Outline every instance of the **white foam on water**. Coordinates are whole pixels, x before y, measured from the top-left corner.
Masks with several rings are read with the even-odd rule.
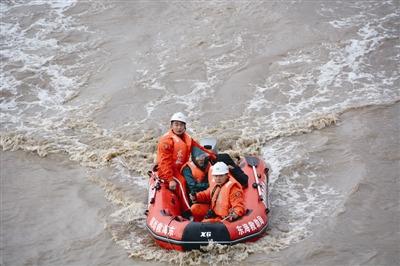
[[[107,139],[106,133],[95,124],[89,117],[104,104],[100,102],[80,101],[73,104],[68,103],[78,95],[86,79],[87,74],[76,75],[76,70],[81,67],[81,62],[89,53],[86,47],[95,44],[95,40],[88,44],[86,40],[77,39],[69,42],[61,42],[55,39],[54,34],[62,34],[77,33],[91,35],[86,26],[78,25],[74,18],[68,16],[63,12],[76,5],[75,1],[36,1],[28,3],[14,5],[1,11],[3,16],[8,18],[1,21],[1,34],[5,41],[2,45],[1,55],[4,59],[2,63],[1,86],[2,95],[0,95],[2,128],[1,135],[1,145],[4,150],[13,150],[20,149],[37,152],[41,156],[56,152],[65,152],[69,155],[71,160],[75,160],[87,165],[97,166],[107,164],[100,156],[107,153],[109,147],[100,148],[90,143],[92,139],[100,138]],[[5,12],[12,12],[15,7],[28,9],[33,5],[50,5],[46,15],[38,18],[24,28],[18,21],[12,23],[14,18]],[[73,57],[79,53],[78,59],[68,60],[66,64],[57,62],[59,56]]]
[[[359,14],[357,15],[337,20],[329,21],[328,23],[332,26],[339,29],[344,28],[348,28],[354,26],[356,22],[361,20],[366,18],[365,17],[363,14]],[[331,8],[330,12],[332,13],[334,12]]]
[[[207,62],[206,63],[207,67],[213,70],[212,71],[212,72],[217,71],[228,69],[235,67],[239,65],[239,62],[231,61],[229,56],[228,56],[224,54],[219,57],[214,59]]]
[[[131,170],[130,172],[130,167],[126,161],[121,157],[117,157],[113,162],[113,167],[115,170],[115,172],[111,178],[112,179],[116,179],[125,183],[137,186],[144,188],[148,188],[148,177],[145,175],[134,175]]]
[[[163,107],[167,103],[177,103],[186,106],[182,110],[186,112],[191,117],[196,117],[198,112],[199,106],[206,99],[212,96],[217,86],[221,84],[222,78],[219,77],[227,71],[231,71],[241,65],[245,59],[245,53],[243,53],[243,40],[241,35],[237,33],[232,40],[224,42],[218,45],[211,44],[206,48],[210,50],[222,47],[229,47],[232,52],[228,53],[218,54],[207,59],[204,63],[206,67],[206,74],[207,80],[192,80],[192,85],[189,92],[184,94],[180,94],[172,91],[165,86],[162,81],[166,74],[165,67],[171,59],[167,54],[175,54],[169,47],[167,43],[160,40],[156,41],[157,58],[160,67],[155,74],[151,73],[147,70],[140,70],[139,72],[142,76],[139,82],[146,84],[145,88],[159,90],[165,92],[163,96],[151,101],[145,105],[147,116],[138,123],[143,123],[149,119],[154,111]]]
[[[319,70],[321,73],[317,80],[317,84],[322,88],[326,88],[332,85],[336,87],[340,87],[344,81],[353,82],[365,78],[370,82],[375,78],[372,74],[363,72],[360,66],[365,63],[363,61],[364,56],[373,51],[377,48],[381,40],[384,40],[387,36],[383,35],[379,35],[377,31],[368,24],[360,29],[358,33],[362,39],[361,40],[353,39],[346,41],[344,49],[338,49],[335,47],[330,53],[331,60],[327,63],[321,66]],[[352,71],[345,71],[347,67]]]
[[[44,100],[39,105],[49,108],[48,104],[53,103],[59,110],[62,103],[66,102],[78,93],[78,89],[81,84],[77,78],[69,77],[65,74],[78,66],[76,65],[71,67],[65,66],[61,67],[52,63],[52,59],[61,49],[70,50],[71,48],[67,43],[60,46],[58,41],[52,37],[48,37],[53,31],[57,31],[62,24],[64,29],[76,30],[71,25],[73,21],[59,12],[53,17],[52,9],[50,9],[50,17],[46,18],[41,18],[35,21],[24,30],[19,23],[1,22],[2,31],[2,35],[5,39],[5,47],[1,50],[1,54],[4,58],[2,67],[15,64],[22,66],[18,68],[13,68],[12,72],[6,71],[0,76],[1,80],[2,88],[13,92],[17,98],[26,95],[28,87],[31,92],[36,92],[38,101]],[[50,78],[48,85],[39,87],[34,84],[24,83],[20,80],[16,81],[13,73],[27,73],[28,76],[40,80],[47,76]],[[54,10],[63,11],[75,5],[75,1],[57,1],[53,2],[43,1],[35,1],[26,5],[54,4]],[[35,29],[36,33],[33,35],[28,32]],[[23,110],[23,105],[19,106]],[[23,4],[18,6],[24,6]]]
[[[308,54],[302,54],[302,52],[301,50],[297,52],[293,54],[294,55],[277,61],[277,64],[285,66],[289,66],[294,65],[298,63],[311,63],[313,62],[313,58]]]
[[[197,81],[198,82],[194,82],[191,92],[185,95],[175,95],[174,100],[178,103],[179,103],[183,104],[187,106],[185,110],[189,117],[192,117],[196,115],[198,107],[198,104],[202,102],[202,100],[209,96],[209,94],[211,91],[211,87],[209,83],[205,82]]]
[[[6,75],[4,74],[6,73],[2,72],[0,74],[0,81],[1,79],[0,86],[0,92],[2,93],[16,95],[18,92],[16,88],[17,86],[21,85],[21,81],[17,80],[15,77]],[[13,100],[15,101],[15,97]]]
[[[216,48],[218,49],[225,46],[229,53],[224,53],[220,55],[217,55],[208,59],[205,63],[207,67],[207,72],[213,75],[219,74],[217,72],[223,71],[229,69],[231,70],[238,66],[240,66],[245,58],[243,43],[243,39],[241,34],[235,34],[232,40],[228,41],[224,41],[224,43],[219,45],[214,45],[214,42],[207,48],[211,50]]]
[[[317,165],[308,165],[306,161],[309,161],[308,153],[304,143],[282,138],[274,141],[267,146],[263,148],[263,156],[270,165],[271,168],[270,175],[272,199],[271,227],[279,229],[271,232],[269,237],[275,238],[286,245],[289,245],[297,242],[312,234],[311,226],[314,219],[319,218],[327,218],[340,202],[341,197],[337,191],[326,185],[318,185],[316,181],[323,178],[317,175],[318,167],[323,168],[324,162],[322,161]],[[280,231],[283,223],[285,229]]]
[[[159,99],[152,101],[148,102],[145,106],[146,111],[148,115],[140,122],[145,122],[149,118],[150,118],[153,111],[159,108],[166,103],[173,102],[181,104],[187,107],[183,109],[189,116],[193,116],[197,114],[196,110],[198,109],[198,104],[202,102],[204,98],[209,97],[209,94],[212,93],[212,86],[213,82],[194,81],[191,89],[189,93],[180,95],[167,92],[164,96]],[[154,84],[149,88],[154,89],[158,89],[163,91],[167,91],[165,87],[156,82],[157,86],[158,87],[154,87]]]
[[[371,17],[365,10],[361,13],[339,20],[330,21],[334,25],[343,25],[359,28],[357,33],[359,37],[346,40],[339,43],[323,43],[322,46],[291,52],[277,63],[282,70],[267,77],[264,84],[252,84],[255,89],[255,93],[252,99],[248,101],[245,113],[248,117],[254,116],[258,112],[265,115],[257,118],[257,126],[274,125],[281,125],[289,121],[300,121],[307,117],[314,116],[321,116],[333,113],[339,113],[346,109],[365,105],[397,101],[399,96],[395,83],[398,79],[398,71],[389,73],[382,70],[378,72],[371,71],[369,60],[370,54],[377,53],[384,41],[391,38],[396,38],[396,33],[389,27],[384,25],[399,17],[398,10],[383,17]],[[282,95],[282,101],[276,103],[276,94]],[[323,56],[325,52],[328,56],[326,61]]]
[[[3,112],[7,111],[16,110],[17,108],[17,106],[16,99],[4,99],[6,100],[1,100],[0,105],[0,110]],[[2,116],[7,114],[2,113],[0,113],[1,117],[4,117]],[[5,119],[4,121],[1,122],[5,122]]]
[[[39,1],[45,3],[50,4],[51,7],[59,12],[63,12],[76,5],[77,1],[78,0],[54,0],[50,1]]]
[[[248,104],[247,107],[248,110],[254,111],[252,110],[259,111],[264,107],[270,105],[271,102],[268,100],[264,98],[264,92],[268,89],[265,87],[259,87],[257,86],[254,95],[253,93],[254,97]]]

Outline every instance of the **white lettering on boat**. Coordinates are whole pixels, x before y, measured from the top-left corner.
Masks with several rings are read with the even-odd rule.
[[[257,231],[258,230],[265,224],[264,219],[260,216],[255,217],[253,220],[246,223],[236,226],[236,230],[237,230],[239,236],[240,236]]]
[[[174,235],[175,227],[173,226],[169,226],[159,221],[154,217],[152,217],[149,224],[150,228],[157,233],[162,234],[163,234],[170,237]]]
[[[200,238],[201,237],[207,237],[207,238],[211,237],[212,233],[211,235],[211,232],[201,232]]]

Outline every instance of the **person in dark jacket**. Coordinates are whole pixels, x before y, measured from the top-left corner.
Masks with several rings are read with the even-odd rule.
[[[187,190],[189,194],[194,194],[201,191],[205,190],[209,187],[208,176],[208,171],[210,167],[209,159],[207,154],[198,148],[194,146],[191,153],[191,160],[185,164],[182,168],[181,173],[185,178],[186,182]]]

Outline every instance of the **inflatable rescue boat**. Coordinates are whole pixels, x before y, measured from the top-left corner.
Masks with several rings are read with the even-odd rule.
[[[245,157],[240,160],[239,166],[248,177],[248,186],[243,188],[246,212],[245,215],[232,222],[227,220],[215,223],[196,222],[183,219],[178,219],[180,214],[176,212],[178,199],[174,193],[168,189],[168,184],[164,183],[157,175],[157,171],[150,171],[148,202],[146,225],[147,229],[158,245],[166,249],[172,249],[183,251],[197,249],[204,245],[208,245],[210,241],[215,243],[231,245],[248,241],[254,241],[263,236],[268,226],[268,215],[270,208],[269,202],[268,169],[264,161],[259,157],[250,157]]]

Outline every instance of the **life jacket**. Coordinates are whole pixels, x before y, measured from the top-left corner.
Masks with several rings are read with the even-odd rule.
[[[178,172],[182,167],[184,163],[185,164],[189,159],[191,149],[192,141],[191,137],[188,134],[184,133],[183,138],[180,137],[176,135],[171,131],[167,133],[173,140],[174,144],[173,157],[175,168]]]
[[[203,170],[196,165],[193,161],[190,161],[183,165],[183,166],[181,169],[181,173],[183,169],[183,168],[188,167],[191,169],[192,175],[197,182],[199,183],[204,182],[205,179],[208,178],[207,175],[208,170],[210,166],[209,163],[207,166],[205,170]]]
[[[192,138],[185,132],[182,137],[182,138],[176,135],[170,130],[160,138],[158,146],[161,147],[165,146],[168,147],[171,145],[173,146],[172,155],[172,174],[171,171],[171,165],[168,163],[162,163],[162,156],[167,157],[171,156],[171,151],[169,150],[163,152],[163,149],[158,148],[157,159],[159,170],[158,170],[161,177],[171,180],[173,176],[177,177],[179,174],[182,167],[189,159],[192,146]]]
[[[230,204],[230,197],[231,193],[236,193],[237,190],[242,191],[241,186],[230,174],[228,174],[229,178],[228,181],[221,186],[216,184],[214,180],[210,188],[211,194],[211,208],[215,213],[217,215],[221,217],[225,217],[230,214],[228,213],[232,207]],[[238,213],[238,215],[242,215],[242,213]]]

